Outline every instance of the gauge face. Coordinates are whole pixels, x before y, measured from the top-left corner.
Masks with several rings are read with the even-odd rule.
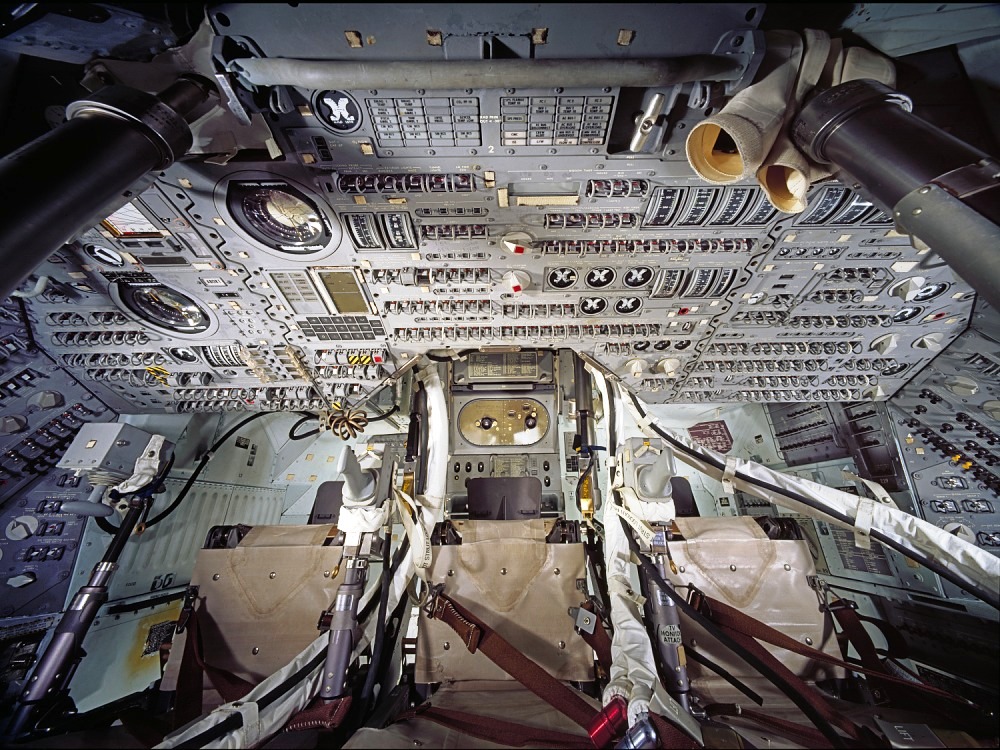
[[[605,288],[615,281],[616,275],[613,269],[605,267],[600,267],[589,270],[585,279],[587,286],[594,288]]]
[[[623,283],[625,287],[632,289],[643,287],[651,281],[654,275],[653,268],[646,266],[639,266],[628,269],[623,278]]]
[[[949,283],[936,283],[930,284],[923,287],[912,296],[913,301],[920,302],[925,302],[933,299],[939,296],[948,289]]]
[[[315,204],[299,191],[287,184],[276,182],[232,182],[229,187],[227,203],[230,211],[239,226],[256,240],[274,249],[293,254],[304,254],[323,249],[329,242],[330,232],[326,222]]]
[[[572,268],[565,267],[563,268],[557,268],[549,271],[547,278],[549,285],[553,288],[563,290],[571,287],[577,282],[578,276],[576,270]]]
[[[897,362],[884,368],[881,372],[883,376],[889,377],[897,375],[907,369],[908,365],[904,363],[899,363]]]
[[[208,329],[211,321],[208,315],[193,299],[178,291],[161,285],[140,287],[130,286],[119,286],[122,301],[129,310],[150,324],[178,333],[200,333]]]
[[[191,363],[198,361],[198,356],[192,349],[181,347],[177,347],[169,349],[169,354],[176,359],[182,362]]]
[[[918,306],[909,306],[903,308],[893,315],[893,321],[899,323],[906,322],[916,317],[922,313],[923,308]]]
[[[605,312],[608,306],[608,301],[602,297],[587,297],[580,300],[580,312],[584,315],[590,316],[599,315]]]
[[[614,305],[614,309],[617,314],[624,315],[631,315],[639,312],[642,306],[642,300],[638,297],[624,297],[617,299]]]

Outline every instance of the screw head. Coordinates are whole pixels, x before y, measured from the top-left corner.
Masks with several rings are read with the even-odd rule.
[[[810,637],[806,636],[804,640],[807,645],[813,645],[813,639]]]
[[[277,573],[272,571],[272,572],[269,573],[269,578],[271,579],[275,579],[277,575]]]
[[[215,574],[211,577],[213,581],[217,581],[221,578],[220,574]]]
[[[506,575],[507,573],[507,568],[503,567],[505,568],[501,568],[500,571],[501,575]]]
[[[559,649],[565,649],[566,645],[565,641],[559,641],[557,645],[558,645]]]
[[[561,569],[557,567],[553,571],[555,575],[560,575],[561,571]]]
[[[735,572],[737,568],[736,567],[735,565],[731,564],[729,567],[731,571]]]
[[[259,647],[253,647],[251,651],[252,655],[258,655],[260,651]]]
[[[450,648],[450,642],[447,642],[447,641],[443,643],[443,649],[445,650],[449,650]]]
[[[786,563],[783,567],[784,567],[784,570],[789,571],[791,570],[791,566],[790,565]]]

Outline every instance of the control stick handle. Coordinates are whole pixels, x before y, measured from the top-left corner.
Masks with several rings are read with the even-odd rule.
[[[350,446],[345,448],[338,462],[337,469],[344,481],[343,498],[345,502],[363,502],[374,497],[376,486],[376,477],[374,471],[362,469],[358,460]]]

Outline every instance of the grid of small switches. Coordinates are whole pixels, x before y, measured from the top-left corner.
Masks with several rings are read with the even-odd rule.
[[[501,99],[501,113],[502,127],[501,146],[549,146],[600,145],[604,142],[614,100],[612,96],[562,96],[558,97],[505,97]]]
[[[368,98],[366,102],[379,144],[383,147],[416,147],[481,146],[479,110],[479,99],[475,97],[450,98],[437,97],[433,98]]]

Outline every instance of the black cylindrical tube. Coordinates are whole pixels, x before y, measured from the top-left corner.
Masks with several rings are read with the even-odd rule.
[[[914,190],[947,172],[979,162],[987,155],[910,112],[909,100],[888,87],[874,81],[856,80],[830,89],[818,95],[803,108],[793,125],[793,136],[797,145],[817,161],[834,164],[850,177],[889,215],[900,200]]]
[[[0,200],[6,208],[0,215],[0,263],[5,271],[0,277],[0,301],[6,298],[41,262],[81,231],[102,218],[101,212],[115,209],[127,200],[127,191],[152,169],[164,168],[191,146],[191,135],[183,118],[204,103],[210,92],[210,83],[193,77],[183,77],[165,90],[160,98],[126,87],[108,87],[97,92],[88,100],[73,102],[67,109],[69,121],[0,159]]]
[[[580,442],[579,448],[581,455],[590,456],[590,448],[594,441],[593,434],[592,387],[592,379],[582,358],[576,356],[574,364],[574,375],[575,395],[577,414],[577,430]]]
[[[0,215],[0,256],[4,269],[0,279],[0,299],[4,299],[53,252],[71,239],[89,223],[94,222],[100,209],[122,194],[162,160],[158,147],[130,122],[105,115],[86,113],[73,119],[0,160],[0,200],[6,208]]]

